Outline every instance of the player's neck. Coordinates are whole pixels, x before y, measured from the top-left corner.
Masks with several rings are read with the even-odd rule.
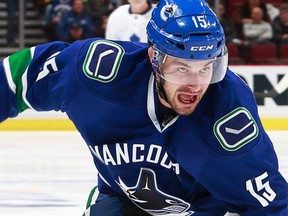
[[[157,95],[158,100],[160,104],[168,109],[172,109],[169,103],[163,98],[159,95]]]
[[[163,100],[162,98],[158,96],[157,114],[158,120],[162,128],[166,126],[177,114],[175,112],[170,106],[171,105],[164,105],[168,103],[166,102],[163,104]]]

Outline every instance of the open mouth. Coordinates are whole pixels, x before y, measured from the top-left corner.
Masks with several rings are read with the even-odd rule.
[[[180,93],[182,94],[178,94],[178,100],[182,103],[187,105],[191,105],[195,103],[197,99],[197,95],[188,94]]]

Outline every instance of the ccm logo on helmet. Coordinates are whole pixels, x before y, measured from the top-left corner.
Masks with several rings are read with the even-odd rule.
[[[212,46],[193,46],[191,47],[191,51],[203,51],[212,50],[214,46],[215,45],[210,45]]]

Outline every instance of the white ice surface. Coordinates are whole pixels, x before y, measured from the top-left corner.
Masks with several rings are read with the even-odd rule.
[[[96,171],[94,167],[92,157],[85,143],[77,132],[56,132],[0,132],[0,215],[3,216],[62,216],[80,216],[84,211],[89,192],[96,183]]]

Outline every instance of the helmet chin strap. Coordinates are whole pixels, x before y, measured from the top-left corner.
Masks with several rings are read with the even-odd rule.
[[[168,98],[166,93],[164,89],[164,79],[158,76],[154,69],[153,70],[153,74],[155,78],[156,87],[156,91],[161,98],[163,99],[169,104]],[[159,70],[158,67],[157,70]]]
[[[166,93],[164,89],[164,79],[160,77],[162,76],[156,75],[161,73],[161,71],[159,69],[159,63],[160,61],[162,65],[166,60],[167,56],[162,54],[157,50],[153,47],[153,57],[151,62],[150,62],[152,67],[152,71],[155,78],[156,87],[156,91],[160,97],[166,101],[169,104],[168,98]]]

